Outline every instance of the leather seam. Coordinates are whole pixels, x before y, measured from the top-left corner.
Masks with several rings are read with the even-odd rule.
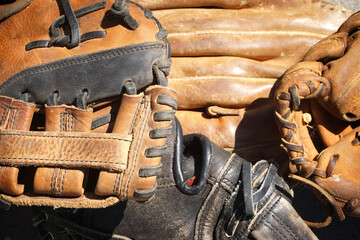
[[[57,169],[53,169],[52,174],[50,185],[50,191],[53,195],[55,193],[54,188],[54,178],[56,170]]]
[[[272,212],[270,212],[270,215],[285,229],[286,229],[287,232],[291,235],[292,239],[297,239],[295,234],[289,229],[288,225],[285,224],[284,221]]]
[[[119,138],[103,137],[90,137],[72,136],[46,136],[32,135],[31,133],[27,134],[23,133],[24,134],[16,133],[10,133],[2,132],[1,131],[0,136],[8,135],[9,136],[22,136],[27,137],[44,138],[57,138],[61,139],[63,138],[80,139],[89,139],[106,140],[123,141],[127,142],[131,142],[131,140],[123,139]]]
[[[96,61],[102,59],[108,59],[128,54],[142,51],[152,49],[164,49],[165,47],[163,43],[159,43],[155,42],[156,43],[151,43],[146,46],[135,46],[125,50],[124,49],[120,49],[113,51],[96,53],[90,56],[87,56],[83,58],[75,59],[66,59],[60,62],[51,63],[47,65],[34,66],[35,69],[28,69],[23,72],[19,74],[9,78],[0,86],[0,90],[5,88],[9,85],[21,78],[41,72],[45,72],[69,66],[76,64],[82,64]]]
[[[149,116],[151,112],[150,106],[150,102],[146,101],[144,96],[144,103],[143,101],[144,107],[144,111],[143,116],[145,116],[143,120],[138,124],[141,126],[140,133],[137,138],[138,143],[137,144],[135,150],[135,154],[129,175],[123,188],[124,189],[123,193],[124,199],[125,197],[125,192],[127,197],[128,195],[129,185],[136,166],[136,162],[138,162],[139,147],[140,148],[142,144],[143,135],[145,131],[146,127],[149,118],[148,114]]]
[[[118,189],[116,188],[117,184],[117,183],[119,180],[119,174],[117,174],[113,185],[113,190],[112,191],[114,195],[117,195],[118,193]]]
[[[102,161],[84,160],[80,160],[62,159],[56,159],[38,158],[18,158],[12,157],[14,158],[6,157],[0,157],[0,159],[5,160],[25,160],[24,162],[20,161],[16,161],[15,165],[20,164],[29,164],[28,161],[40,161],[59,162],[66,162],[85,163],[96,163],[111,164],[123,166],[126,166],[126,164],[116,162],[106,161]],[[35,165],[37,164],[32,164]],[[32,165],[31,163],[30,165]]]

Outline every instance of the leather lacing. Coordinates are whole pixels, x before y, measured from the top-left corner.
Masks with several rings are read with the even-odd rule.
[[[184,136],[183,135],[181,126],[176,116],[175,119],[171,110],[171,113],[162,113],[158,114],[155,121],[168,121],[172,115],[172,120],[176,121],[176,142],[174,148],[174,176],[177,186],[182,193],[189,195],[199,194],[204,188],[206,184],[209,165],[212,152],[211,144],[207,137],[200,134],[192,134]],[[88,227],[82,226],[59,215],[59,211],[54,211],[49,208],[41,208],[39,213],[33,220],[33,225],[36,227],[40,227],[44,232],[42,240],[49,239],[56,239],[55,234],[75,240],[79,239],[100,240],[110,239],[117,240],[129,240],[130,238],[121,235],[105,233],[100,231],[97,231]],[[196,185],[188,186],[184,180],[181,165],[184,151],[184,147],[191,146],[194,142],[198,142],[202,147],[202,160],[199,178]],[[159,95],[157,102],[171,107],[176,110],[178,101],[166,95]],[[160,174],[161,166],[151,168],[141,168],[139,171],[139,177],[147,177]],[[172,133],[171,128],[154,129],[150,133],[151,138],[162,138],[167,137]],[[269,184],[264,184],[258,192],[258,197],[262,198],[264,193],[265,195],[271,183],[270,181]],[[164,147],[159,147],[157,148],[149,148],[156,153],[156,157],[164,155]],[[139,194],[153,194],[153,192],[142,192],[136,190],[134,195]],[[268,174],[266,178],[270,178],[270,174]],[[269,182],[265,180],[264,182]]]
[[[82,42],[92,39],[98,38],[102,38],[106,36],[106,31],[93,31],[85,33],[80,36],[80,28],[77,19],[92,12],[97,11],[106,7],[106,1],[104,1],[90,5],[74,11],[71,5],[69,0],[61,0],[63,11],[64,9],[64,14],[54,20],[49,29],[51,38],[48,40],[43,40],[33,41],[27,44],[25,48],[28,51],[32,49],[50,47],[54,46],[59,47],[64,47],[71,48],[76,47]],[[116,0],[110,9],[111,13],[120,18],[127,28],[133,30],[137,29],[139,25],[135,19],[131,16],[129,12],[130,8],[127,4],[129,2],[126,0]],[[67,22],[69,26],[71,31],[70,35],[62,35],[60,28],[66,23]]]
[[[160,94],[157,98],[156,102],[161,105],[169,106],[172,110],[154,112],[153,119],[156,122],[161,122],[165,121],[169,122],[169,127],[163,128],[154,129],[150,131],[149,136],[152,139],[167,138],[171,134],[171,130],[170,123],[174,119],[176,110],[178,105],[177,100],[167,95],[162,95]],[[166,145],[147,148],[145,151],[145,157],[150,158],[162,157],[169,149],[165,142]],[[162,165],[160,164],[159,166],[149,167],[144,167],[139,169],[139,176],[144,178],[148,177],[157,176],[161,173],[161,169]],[[152,196],[156,192],[156,185],[151,189],[138,189],[134,190],[134,197],[141,199],[146,199]]]
[[[254,168],[250,162],[244,162],[242,166],[242,173],[241,178],[237,187],[235,190],[237,192],[241,192],[240,188],[242,187],[242,200],[239,205],[230,218],[226,227],[226,233],[229,237],[234,235],[240,221],[244,221],[253,218],[259,210],[257,208],[258,204],[264,197],[267,193],[271,186],[275,178],[277,171],[277,169],[275,165],[271,163],[268,167],[266,171],[263,171],[255,180],[252,174],[253,174],[256,164]]]
[[[292,120],[292,112],[300,108],[300,99],[314,99],[320,97],[325,91],[328,87],[326,83],[322,82],[319,83],[318,87],[311,81],[307,81],[306,84],[310,92],[307,96],[300,96],[298,91],[298,87],[295,85],[290,86],[288,92],[283,92],[278,96],[278,100],[283,101],[288,101],[289,110],[282,115],[276,111],[275,114],[277,120],[282,127],[288,130],[286,135],[281,139],[284,146],[287,148],[289,153],[297,153],[299,157],[290,157],[290,162],[298,167],[298,171],[303,166],[311,162],[305,155],[305,146],[301,143],[294,143],[293,140],[294,135],[297,134],[297,125]],[[311,173],[307,173],[307,175],[311,175]]]

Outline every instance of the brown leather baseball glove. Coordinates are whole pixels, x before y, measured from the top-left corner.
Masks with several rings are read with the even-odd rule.
[[[311,46],[323,38],[331,34],[350,16],[351,12],[341,7],[320,1],[295,0],[287,1],[272,1],[252,0],[248,1],[208,0],[197,1],[191,0],[135,0],[151,10],[168,32],[168,38],[171,46],[172,66],[169,78],[169,87],[176,90],[180,109],[176,114],[182,124],[185,134],[196,133],[204,134],[212,141],[226,149],[237,153],[244,158],[252,160],[267,158],[280,159],[280,156],[287,161],[287,156],[280,147],[279,135],[273,116],[272,104],[269,95],[274,83],[289,67],[302,59]]]
[[[358,104],[360,86],[358,82],[360,71],[359,63],[360,43],[359,37],[360,13],[358,12],[349,17],[340,27],[336,33],[322,40],[310,49],[303,61],[295,65],[288,70],[277,84],[274,97],[276,114],[283,143],[289,154],[290,160],[290,169],[294,173],[312,180],[313,182],[303,178],[292,175],[291,177],[312,185],[322,193],[332,205],[341,219],[345,218],[344,213],[354,216],[360,216],[359,191],[360,185],[358,176],[359,166],[355,162],[359,152],[359,125],[357,121],[360,117],[360,108]],[[313,116],[315,125],[322,140],[322,145],[315,144],[308,131],[304,120],[304,104],[310,101],[311,109],[309,113],[305,113],[309,116]]]
[[[169,48],[165,31],[149,11],[132,2],[122,0],[110,1],[95,1],[69,0],[55,1],[33,0],[28,6],[15,3],[1,5],[0,35],[2,35],[0,61],[0,140],[0,198],[17,205],[42,205],[60,207],[105,207],[127,199],[145,201],[155,193],[157,176],[161,168],[161,157],[167,150],[165,142],[171,131],[170,122],[174,116],[177,105],[175,92],[166,87],[170,63]]]

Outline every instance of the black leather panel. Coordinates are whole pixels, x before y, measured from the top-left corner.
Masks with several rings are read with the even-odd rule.
[[[155,42],[135,45],[89,54],[62,59],[57,61],[32,67],[24,70],[14,75],[5,81],[0,87],[0,94],[18,99],[24,93],[29,93],[29,101],[38,104],[43,105],[54,91],[59,92],[59,100],[58,104],[66,104],[70,105],[76,103],[76,97],[82,94],[82,91],[87,91],[89,97],[87,101],[89,103],[106,98],[117,96],[122,92],[122,88],[125,80],[129,80],[133,81],[138,89],[143,89],[154,82],[152,67],[156,61],[165,57],[166,51],[165,43]],[[58,85],[57,81],[65,81]]]

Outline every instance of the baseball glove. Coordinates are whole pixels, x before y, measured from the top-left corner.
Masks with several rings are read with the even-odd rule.
[[[105,207],[128,199],[144,201],[150,198],[156,190],[156,178],[161,168],[161,157],[167,150],[165,142],[171,131],[170,123],[174,116],[177,105],[175,92],[166,87],[170,63],[169,48],[165,31],[149,11],[132,2],[123,0],[109,1],[82,1],[70,0],[55,1],[33,0],[27,7],[14,10],[14,4],[3,5],[1,11],[5,13],[0,26],[0,33],[2,37],[0,63],[0,116],[0,193],[1,200],[18,205],[41,205],[59,207]]]
[[[121,202],[115,206],[104,209],[81,209],[76,212],[67,210],[57,211],[44,207],[36,219],[46,236],[50,235],[57,239],[229,239],[317,239],[293,208],[291,204],[293,193],[284,180],[277,175],[277,167],[272,163],[261,161],[253,165],[235,154],[231,154],[211,142],[204,135],[194,134],[182,136],[180,125],[177,121],[177,126],[172,126],[176,134],[171,134],[168,138],[167,143],[174,151],[164,155],[162,159],[163,167],[158,178],[158,190],[155,196],[149,201],[145,203],[140,203],[133,201]]]
[[[168,32],[168,38],[171,46],[172,66],[169,78],[169,87],[176,90],[180,109],[176,114],[183,126],[184,134],[199,133],[206,135],[213,142],[230,151],[238,153],[244,158],[253,160],[274,158],[287,160],[287,156],[280,147],[279,134],[273,116],[272,103],[269,95],[274,83],[289,67],[302,59],[310,47],[323,38],[331,34],[350,16],[351,12],[341,7],[320,1],[297,0],[285,1],[272,1],[252,0],[248,1],[204,0],[200,1],[188,0],[162,0],[158,1],[146,0],[136,0],[151,10]]]
[[[360,108],[358,104],[360,86],[358,82],[360,69],[359,65],[360,39],[359,41],[360,12],[353,15],[341,25],[337,32],[324,39],[310,49],[302,61],[288,70],[277,84],[274,97],[276,114],[280,129],[283,143],[289,154],[291,171],[303,177],[310,178],[313,182],[303,178],[291,175],[291,177],[312,185],[322,193],[334,207],[340,219],[345,219],[344,213],[354,216],[360,216],[359,198],[358,190],[360,186],[358,176],[359,167],[354,161],[359,152],[359,129],[357,121],[360,117]],[[303,121],[303,104],[307,101],[311,101],[311,113],[314,117],[314,121],[323,140],[325,148],[314,145]],[[323,151],[318,155],[318,149]]]

